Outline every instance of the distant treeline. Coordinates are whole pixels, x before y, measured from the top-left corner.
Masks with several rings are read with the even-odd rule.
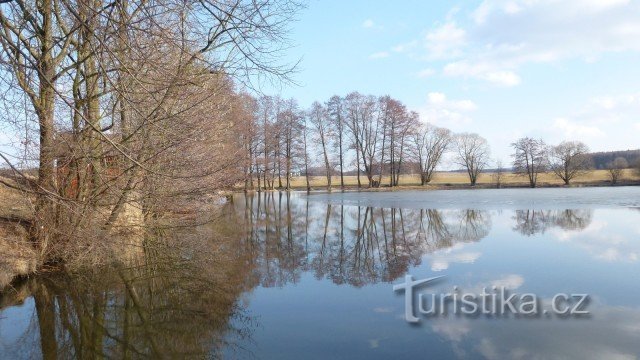
[[[606,169],[608,164],[612,163],[616,158],[621,157],[625,159],[630,165],[635,164],[640,160],[640,149],[635,150],[618,151],[604,152],[598,152],[587,154],[592,158],[592,163],[595,169]]]

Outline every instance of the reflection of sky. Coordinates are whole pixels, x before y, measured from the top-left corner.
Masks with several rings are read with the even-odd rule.
[[[275,222],[278,216],[261,214],[255,231],[260,241],[269,232],[270,244],[256,246],[272,255],[260,254],[256,272],[272,271],[263,284],[244,294],[241,301],[257,325],[250,342],[238,344],[260,358],[303,359],[472,358],[553,358],[557,357],[591,359],[635,358],[640,352],[640,289],[638,285],[640,243],[640,211],[616,206],[614,202],[637,199],[640,188],[625,188],[601,205],[594,198],[572,199],[565,208],[561,202],[548,204],[551,210],[519,211],[513,208],[496,209],[497,204],[480,193],[472,201],[485,204],[483,211],[467,211],[450,207],[430,212],[411,207],[396,211],[397,247],[384,248],[392,239],[381,230],[383,219],[390,225],[391,209],[372,208],[369,213],[375,216],[378,237],[372,237],[365,257],[352,256],[343,269],[345,276],[361,276],[364,270],[355,268],[358,262],[366,259],[375,265],[358,286],[338,282],[326,273],[317,271],[324,261],[334,260],[340,232],[339,221],[344,214],[346,248],[351,251],[362,226],[358,222],[358,207],[351,204],[341,207],[333,202],[327,223],[327,202],[312,195],[308,204],[304,195],[293,195],[290,207],[292,212],[291,237],[286,237],[288,228],[266,229],[265,221]],[[425,292],[450,292],[455,284],[462,290],[477,292],[483,287],[504,286],[518,293],[534,293],[547,301],[556,293],[586,293],[591,295],[591,319],[549,319],[423,318],[420,326],[411,326],[404,321],[403,294],[392,292],[392,284],[400,282],[396,277],[386,280],[388,262],[399,262],[394,256],[405,259],[417,256],[406,264],[408,272],[418,279],[445,274],[444,280],[426,288]],[[5,309],[0,312],[0,359],[11,358],[9,350],[16,349],[16,336],[38,333],[23,330],[34,325],[33,301],[29,298],[24,305]],[[412,202],[432,205],[425,191],[420,199],[411,191],[392,194],[399,202],[403,196]],[[442,238],[421,237],[421,215],[423,228],[437,228]],[[449,202],[443,197],[455,197],[457,192],[449,191],[438,201]],[[287,208],[284,202],[269,204],[274,208]],[[36,344],[38,339],[28,339],[20,344]],[[230,358],[246,355],[242,352],[228,354]],[[581,190],[575,193],[582,196],[592,192]],[[540,188],[541,199],[548,193]],[[367,210],[363,207],[360,211],[361,219]]]
[[[39,343],[39,339],[31,337],[37,337],[37,332],[29,331],[28,328],[37,327],[37,322],[34,311],[35,304],[33,298],[26,299],[24,304],[4,309],[0,313],[0,359],[38,358],[42,356],[38,348],[31,345]]]
[[[454,242],[451,247],[432,248],[424,253],[418,265],[410,267],[409,271],[416,279],[445,274],[445,280],[429,288],[434,292],[450,292],[454,285],[472,291],[495,285],[507,287],[518,293],[534,293],[547,300],[557,293],[589,293],[592,299],[589,309],[593,315],[588,319],[512,319],[423,318],[420,327],[409,326],[403,319],[403,294],[393,294],[390,283],[380,282],[357,288],[337,285],[326,279],[319,279],[309,272],[304,272],[296,284],[288,284],[281,288],[256,288],[249,298],[249,311],[258,317],[261,327],[254,335],[250,350],[264,358],[343,358],[347,359],[396,358],[553,358],[557,357],[591,359],[636,358],[640,351],[640,296],[636,274],[640,274],[640,264],[636,254],[640,254],[640,211],[619,207],[620,203],[638,198],[636,189],[623,189],[618,199],[614,194],[604,205],[592,204],[590,209],[587,200],[572,199],[569,207],[583,210],[566,213],[562,203],[553,203],[544,214],[543,230],[524,234],[516,225],[516,209],[497,210],[491,202],[486,202],[490,224],[488,232],[480,241]],[[322,196],[312,195],[312,205],[323,210],[325,202]],[[321,213],[312,226],[318,229],[323,229]],[[372,203],[368,195],[357,200],[362,205]],[[451,220],[456,210],[443,211],[443,216]],[[405,222],[411,224],[411,211],[404,210]],[[567,222],[563,217],[568,215],[579,224]],[[418,204],[411,193],[408,198]],[[353,207],[357,202],[344,202]],[[407,234],[413,234],[409,225]]]

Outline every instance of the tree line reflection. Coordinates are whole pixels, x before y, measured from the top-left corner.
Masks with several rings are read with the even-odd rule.
[[[284,192],[271,192],[260,194],[250,194],[235,199],[233,205],[237,213],[243,218],[245,226],[243,241],[245,248],[253,254],[256,282],[266,287],[276,287],[298,281],[303,273],[311,272],[319,279],[326,278],[337,284],[347,284],[357,287],[380,282],[391,282],[403,275],[413,266],[419,265],[424,255],[462,243],[478,242],[489,234],[492,224],[490,210],[458,210],[379,208],[367,206],[336,204],[314,201],[308,197]],[[514,230],[526,236],[542,233],[553,227],[569,230],[583,229],[591,223],[592,209],[574,210],[517,210],[514,216],[515,223]]]
[[[16,284],[13,288],[0,293],[0,310],[29,302],[33,312],[28,327],[18,334],[18,342],[0,347],[8,357],[77,358],[195,358],[218,357],[220,352],[244,351],[233,347],[235,343],[245,343],[257,325],[244,311],[243,294],[258,286],[275,287],[298,282],[306,272],[336,284],[357,287],[383,282],[393,282],[422,261],[424,255],[466,243],[478,242],[489,234],[492,227],[492,212],[483,210],[401,209],[326,203],[298,194],[269,192],[255,195],[237,196],[222,212],[218,221],[209,225],[149,237],[145,243],[144,258],[133,263],[79,274],[58,274],[35,277]],[[529,236],[557,228],[570,231],[585,229],[592,221],[592,210],[517,210],[512,217],[514,231]]]
[[[516,223],[513,230],[525,236],[532,236],[538,234],[544,233],[552,228],[559,228],[566,231],[584,230],[592,221],[593,209],[566,209],[564,210],[516,210],[513,218]]]
[[[247,283],[251,269],[246,267],[247,260],[228,243],[214,249],[210,248],[211,242],[195,240],[209,238],[213,231],[210,227],[180,234],[180,241],[190,242],[190,251],[161,235],[146,240],[153,243],[146,247],[144,257],[135,263],[104,268],[94,272],[72,273],[57,273],[35,277],[17,283],[0,293],[0,309],[24,305],[32,311],[27,327],[5,326],[0,331],[18,339],[14,342],[0,344],[1,358],[86,359],[110,358],[127,359],[150,358],[220,358],[222,351],[243,351],[234,347],[234,343],[250,338],[255,325],[253,319],[246,315],[239,300],[252,284]],[[214,232],[218,235],[231,235],[219,227]]]

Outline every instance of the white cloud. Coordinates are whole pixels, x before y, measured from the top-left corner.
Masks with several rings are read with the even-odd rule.
[[[362,24],[361,26],[364,28],[373,28],[375,26],[375,22],[371,19],[366,19]]]
[[[566,118],[556,118],[552,127],[563,132],[565,138],[570,139],[581,139],[599,137],[604,135],[604,133],[601,129],[596,126],[581,125],[573,121]]]
[[[427,50],[427,57],[430,59],[443,59],[461,56],[461,48],[466,44],[466,31],[463,29],[457,26],[455,22],[449,22],[427,33],[425,46]]]
[[[483,25],[489,23],[489,19],[494,21],[502,16],[513,16],[525,12],[532,12],[541,15],[537,10],[542,9],[554,9],[553,17],[563,16],[573,12],[572,15],[585,14],[596,14],[599,12],[611,10],[629,5],[630,0],[485,0],[473,11],[471,16],[477,25]]]
[[[636,51],[640,50],[640,43],[636,40],[640,32],[640,6],[627,0],[540,0],[536,1],[528,0],[486,0],[473,12],[477,25],[470,30],[480,52],[487,46],[491,46],[494,50],[503,45],[516,45],[521,48],[513,55],[512,61],[536,61],[537,54],[548,54],[537,61],[541,61],[565,58],[583,58],[597,55],[604,52],[613,52],[631,50]],[[491,47],[487,54],[482,55],[491,55]]]
[[[477,109],[477,105],[473,101],[465,99],[461,100],[454,100],[448,99],[444,93],[438,92],[432,92],[427,95],[426,103],[419,111],[422,120],[430,123],[448,127],[454,130],[458,130],[464,126],[472,122],[472,120],[469,114]]]
[[[442,93],[434,92],[430,92],[427,97],[430,104],[440,104],[445,102],[446,100],[446,95]]]
[[[595,259],[608,262],[637,262],[640,255],[640,244],[636,241],[634,236],[630,235],[628,223],[636,223],[638,219],[638,214],[625,209],[619,209],[614,212],[607,213],[605,219],[594,220],[585,228],[581,230],[572,231],[554,228],[551,232],[558,241],[574,245],[578,248],[584,250]]]
[[[587,100],[584,105],[571,112],[560,115],[551,119],[548,124],[547,136],[551,142],[557,142],[568,139],[581,140],[588,144],[593,151],[608,151],[632,149],[638,149],[636,130],[640,130],[640,92],[630,94],[608,94],[595,97]]]
[[[492,71],[486,73],[481,76],[481,78],[498,85],[507,86],[514,86],[520,84],[520,77],[512,71]]]
[[[447,339],[451,341],[458,342],[462,340],[471,330],[470,324],[466,321],[452,321],[438,320],[440,321],[435,321],[431,324],[433,331],[444,336]]]
[[[431,76],[435,74],[436,71],[434,69],[430,68],[425,68],[427,69],[420,70],[417,74],[418,77],[421,78],[426,78]]]
[[[515,290],[522,286],[524,282],[524,278],[520,275],[515,274],[511,274],[502,278],[492,281],[491,284],[492,288],[494,286],[498,288],[504,287],[506,289]]]
[[[450,263],[474,263],[482,254],[478,252],[462,252],[464,253],[444,254],[434,255],[432,259],[431,266],[431,270],[435,272],[445,270],[449,268]]]
[[[470,100],[449,100],[444,93],[436,92],[432,92],[427,95],[428,103],[435,107],[440,107],[458,111],[462,111],[466,112],[476,110],[477,106]]]
[[[457,77],[463,77],[468,78],[470,77],[482,79],[494,84],[508,87],[520,84],[520,77],[515,73],[513,71],[496,69],[494,64],[486,63],[481,63],[471,64],[466,61],[457,61],[459,62],[450,63],[445,66],[443,72],[446,76]]]
[[[455,13],[446,15],[443,25],[431,30],[421,41],[425,53],[417,56],[428,61],[443,60],[451,61],[444,68],[444,73],[449,76],[476,79],[500,86],[515,86],[522,82],[517,72],[524,65],[534,63],[553,63],[569,59],[579,59],[589,63],[597,61],[605,54],[631,51],[640,53],[640,3],[627,0],[485,0],[471,12],[471,22],[455,22]]]
[[[377,59],[386,58],[390,56],[389,52],[385,51],[380,51],[382,52],[377,52],[370,55],[369,58],[372,59]]]
[[[591,100],[592,105],[590,110],[616,111],[633,109],[640,112],[640,94],[624,94],[622,95],[607,95],[596,97]]]
[[[414,50],[419,44],[418,40],[414,40],[409,42],[399,44],[395,46],[393,46],[391,50],[395,52],[402,53],[409,52],[407,51]]]
[[[518,321],[502,321],[500,326],[496,326],[495,321],[488,320],[450,317],[445,319],[433,319],[430,323],[432,330],[444,340],[449,342],[453,352],[459,357],[469,357],[468,350],[475,351],[487,359],[537,359],[560,358],[603,359],[636,359],[636,345],[640,339],[640,333],[637,325],[640,320],[640,309],[632,307],[607,305],[595,302],[589,305],[592,316],[588,320],[590,325],[586,327],[583,321],[554,319],[530,322],[525,327]],[[541,299],[546,302],[552,299]]]

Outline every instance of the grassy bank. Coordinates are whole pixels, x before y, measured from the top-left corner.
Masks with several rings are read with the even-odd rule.
[[[469,187],[469,180],[466,173],[456,172],[438,172],[426,188],[464,188]],[[611,186],[608,170],[591,170],[571,181],[571,186]],[[511,173],[503,173],[501,181],[501,187],[529,187],[528,178]],[[563,181],[559,179],[552,173],[544,173],[539,176],[538,187],[556,187],[564,185]],[[401,175],[399,184],[399,188],[421,188],[419,175]],[[619,185],[628,184],[640,184],[640,177],[636,176],[633,169],[626,169],[618,181]],[[482,174],[479,178],[477,185],[484,188],[497,186],[492,172]],[[326,188],[326,178],[322,176],[315,176],[310,179],[311,188]],[[292,187],[296,189],[306,189],[306,179],[302,177],[294,177],[292,181]],[[345,186],[352,188],[357,187],[357,176],[345,176]],[[335,175],[332,179],[332,187],[340,187],[340,177]],[[382,176],[382,188],[389,185],[389,176]],[[368,182],[366,176],[361,176],[361,184],[366,187]]]
[[[27,239],[27,232],[25,224],[32,218],[32,207],[29,199],[20,192],[0,184],[0,290],[5,286],[9,284],[14,277],[27,275],[36,271],[37,261],[37,256]],[[10,180],[2,179],[5,181],[10,182]]]

